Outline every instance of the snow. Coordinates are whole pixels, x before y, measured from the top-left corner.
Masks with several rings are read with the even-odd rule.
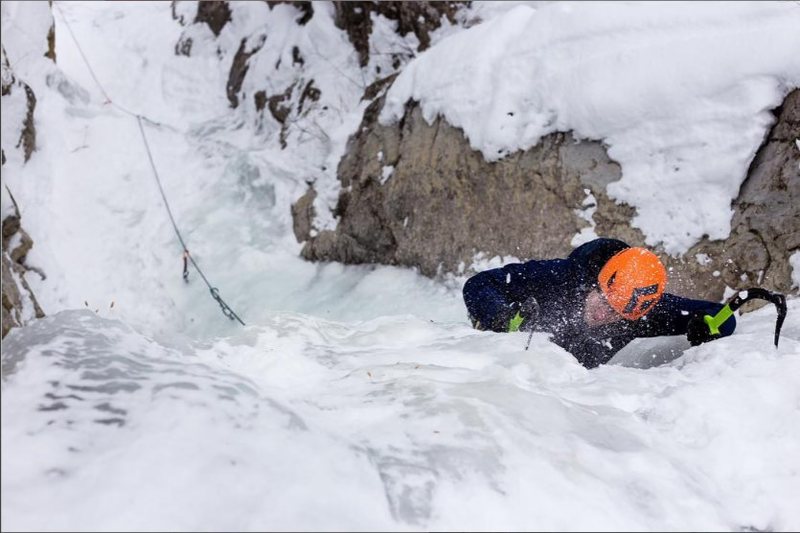
[[[395,167],[392,165],[386,165],[382,167],[380,182],[383,186],[389,179],[392,175],[394,171]]]
[[[0,138],[3,146],[15,146],[19,143],[23,128],[24,121],[27,115],[27,104],[26,93],[23,86],[12,84],[10,94],[2,98],[0,112],[4,118],[2,124]],[[6,156],[10,162],[17,159],[21,160],[23,156],[21,152],[17,155],[16,151],[10,151],[9,155]]]
[[[800,289],[800,251],[799,251],[792,254],[789,258],[790,265],[792,270],[792,277],[793,287]]]
[[[489,257],[489,255],[484,252],[477,252],[473,258],[472,262],[469,266],[469,269],[475,272],[480,272],[486,270],[502,267],[504,264],[522,262],[523,260],[515,256],[501,256],[497,255]]]
[[[205,26],[183,27],[172,18],[170,3],[55,2],[57,67],[6,30],[36,15],[42,4],[3,2],[3,41],[18,78],[31,85],[37,96],[38,150],[26,165],[15,153],[3,167],[3,180],[19,204],[23,226],[35,241],[27,261],[48,274],[27,278],[48,317],[8,333],[2,348],[2,530],[11,530],[624,530],[797,530],[800,526],[800,456],[800,321],[800,300],[792,297],[778,350],[773,344],[774,306],[739,317],[736,335],[691,349],[683,338],[638,339],[603,367],[589,371],[538,332],[525,352],[526,333],[498,335],[470,328],[461,296],[462,275],[434,281],[410,269],[304,262],[292,233],[289,207],[315,179],[322,209],[338,192],[334,169],[349,136],[360,125],[362,92],[375,73],[361,68],[345,34],[332,24],[332,7],[317,1],[313,18],[303,28],[294,24],[295,7],[233,3],[233,19],[216,40]],[[604,142],[623,151],[630,126],[646,153],[664,150],[666,124],[655,120],[646,135],[634,112],[652,120],[654,101],[680,124],[679,101],[697,89],[695,134],[709,133],[707,158],[686,147],[692,165],[750,159],[751,138],[766,127],[764,111],[782,94],[769,69],[779,70],[783,55],[766,52],[758,69],[746,61],[759,49],[765,26],[779,45],[794,15],[780,4],[734,3],[722,9],[654,4],[558,4],[478,3],[459,16],[473,27],[445,26],[410,71],[422,74],[422,64],[462,39],[466,55],[475,32],[486,37],[483,52],[491,57],[500,38],[514,51],[528,45],[510,30],[543,18],[539,41],[548,53],[530,60],[552,78],[578,68],[567,56],[591,40],[596,63],[589,102],[566,90],[555,117],[586,135],[609,125],[600,118],[615,100],[620,128]],[[299,79],[316,81],[322,98],[292,123],[285,150],[279,145],[280,125],[255,111],[252,96],[260,80],[276,91]],[[136,121],[125,109],[149,117],[144,127],[170,206],[194,259],[247,326],[225,319],[196,270],[183,283],[181,251],[153,175]],[[242,38],[256,44],[262,32],[268,36],[242,89],[249,97],[231,111],[225,91],[229,66]],[[603,88],[602,68],[613,61],[637,64],[639,88],[674,78],[653,101],[631,90],[617,94]],[[734,178],[724,183],[709,173],[705,206],[724,219]],[[662,208],[675,209],[677,193],[654,177],[637,185],[642,194],[661,195]],[[519,259],[478,253],[470,268],[481,270]],[[700,63],[728,65],[730,76],[677,61],[691,51]],[[99,89],[64,25],[68,21],[104,90]],[[182,32],[194,38],[191,57],[173,54]],[[709,93],[731,85],[717,95],[738,112],[708,101]],[[731,134],[722,135],[708,123],[714,113]],[[506,78],[499,98],[522,90]],[[290,63],[294,45],[305,55],[303,66]],[[178,13],[191,20],[193,4],[177,3]],[[404,42],[376,39],[391,52]],[[689,83],[683,69],[706,73]],[[725,144],[735,132],[742,136],[739,146]],[[718,47],[702,36],[710,32],[721,40]],[[788,67],[781,74],[788,85],[794,72]],[[476,76],[476,95],[488,81]],[[443,75],[455,65],[436,63]],[[644,59],[672,69],[662,73]],[[476,54],[469,68],[485,66]]]
[[[387,530],[518,529],[607,529],[730,530],[745,528],[791,530],[797,523],[799,414],[800,328],[790,322],[777,352],[771,344],[774,310],[764,309],[742,321],[737,337],[701,346],[673,363],[647,370],[614,366],[588,371],[537,333],[528,352],[523,351],[526,334],[497,335],[475,331],[462,321],[436,324],[416,316],[383,316],[354,324],[286,313],[213,342],[167,346],[90,311],[64,311],[12,333],[6,345],[3,421],[3,529],[153,530],[162,528],[228,530],[303,529]],[[789,317],[800,311],[794,299]],[[46,504],[48,513],[31,512]]]
[[[53,17],[46,1],[37,1],[26,4],[19,2],[4,2],[1,9],[2,14],[3,41],[12,71],[17,69],[28,63],[35,62],[48,51],[47,35],[53,23]]]
[[[712,259],[706,254],[702,253],[697,253],[699,254],[695,254],[695,258],[698,264],[705,266],[711,263]]]
[[[465,31],[450,36],[411,62],[389,90],[381,118],[383,124],[399,120],[409,99],[420,102],[424,117],[430,122],[439,114],[464,131],[472,146],[491,161],[535,145],[542,136],[551,132],[573,130],[578,137],[603,140],[611,158],[621,164],[622,179],[608,186],[610,197],[638,208],[632,224],[643,231],[649,245],[662,244],[669,254],[684,252],[702,237],[724,239],[730,232],[731,200],[737,195],[748,166],[773,119],[769,111],[779,105],[790,88],[800,85],[800,7],[794,2],[739,2],[722,7],[715,2],[659,3],[558,2],[534,8],[523,4]]]
[[[597,203],[596,199],[589,189],[583,189],[586,196],[582,202],[583,208],[576,210],[576,214],[581,218],[588,222],[588,226],[581,229],[579,233],[574,236],[571,242],[572,247],[577,247],[583,244],[599,237],[596,232],[596,225],[593,216],[597,209]]]

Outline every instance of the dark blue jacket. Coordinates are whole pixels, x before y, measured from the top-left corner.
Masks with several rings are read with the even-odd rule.
[[[587,294],[597,287],[597,277],[604,264],[614,255],[630,245],[615,239],[596,239],[575,249],[566,259],[534,260],[523,263],[515,263],[479,273],[468,279],[463,289],[465,303],[474,326],[480,329],[502,332],[508,331],[508,322],[532,295],[538,305],[538,315],[533,324],[533,330],[552,333],[552,341],[569,351],[588,369],[610,361],[613,355],[635,338],[686,334],[689,320],[694,311],[712,315],[717,313],[724,305],[707,301],[689,299],[666,293],[647,315],[637,320],[624,320],[589,328],[582,319]],[[722,336],[733,334],[735,321],[732,316],[720,329]]]

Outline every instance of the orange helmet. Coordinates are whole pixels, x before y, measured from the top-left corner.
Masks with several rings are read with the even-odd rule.
[[[633,320],[640,318],[650,311],[655,304],[659,301],[664,291],[666,283],[666,269],[657,256],[648,250],[638,247],[632,247],[623,250],[611,257],[601,270],[598,276],[598,282],[607,301],[614,310],[626,319]]]

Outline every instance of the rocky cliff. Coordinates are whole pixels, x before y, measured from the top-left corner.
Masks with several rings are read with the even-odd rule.
[[[25,278],[28,269],[25,265],[25,260],[28,252],[33,245],[33,241],[20,225],[19,209],[8,191],[4,188],[3,200],[10,199],[13,209],[2,221],[2,256],[1,260],[2,276],[2,338],[13,328],[23,325],[28,321],[34,318],[40,318],[45,316]]]
[[[2,272],[2,338],[11,328],[23,325],[34,318],[42,318],[44,314],[25,278],[26,273],[32,270],[26,264],[26,257],[34,242],[22,227],[20,213],[17,204],[8,188],[2,184],[2,254],[0,259]],[[10,172],[7,156],[14,159],[14,165],[22,165],[29,161],[35,152],[37,135],[34,118],[36,107],[36,97],[30,86],[15,76],[3,45],[2,50],[2,85],[0,93],[3,100],[3,114],[4,126],[3,145],[0,151],[3,173]],[[44,56],[55,62],[55,33],[52,17],[47,12],[50,22],[47,34]]]
[[[644,245],[644,235],[630,225],[633,207],[611,201],[605,191],[608,184],[620,178],[620,169],[599,142],[577,140],[568,132],[549,134],[535,147],[490,163],[471,147],[462,132],[438,118],[430,125],[423,119],[419,107],[411,101],[401,122],[385,127],[376,120],[384,101],[378,97],[368,108],[357,134],[350,139],[347,152],[338,169],[341,191],[335,213],[339,226],[312,236],[313,214],[308,208],[315,192],[311,190],[294,205],[296,237],[305,244],[302,253],[305,259],[412,266],[427,274],[467,271],[477,253],[532,259],[566,255],[571,249],[571,239],[592,220],[598,235],[620,238],[634,245]],[[736,289],[756,285],[789,293],[791,286],[791,271],[787,257],[800,248],[800,178],[798,174],[799,154],[794,140],[800,138],[800,90],[794,90],[775,112],[776,121],[753,161],[735,203],[731,235],[724,241],[701,241],[680,258],[660,254],[671,271],[671,290],[719,300],[727,286]]]

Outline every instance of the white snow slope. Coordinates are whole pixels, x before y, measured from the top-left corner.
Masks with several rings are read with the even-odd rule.
[[[2,530],[798,530],[800,522],[800,300],[792,297],[778,350],[772,343],[776,312],[771,306],[738,318],[736,335],[694,348],[678,337],[633,343],[608,365],[589,371],[539,333],[525,352],[525,334],[501,335],[471,330],[460,297],[461,277],[435,282],[408,269],[305,263],[292,234],[289,206],[316,179],[322,206],[336,198],[335,166],[364,109],[360,97],[387,49],[403,51],[410,60],[390,95],[418,97],[428,113],[443,113],[466,132],[474,146],[513,151],[553,128],[574,128],[579,134],[604,139],[622,162],[624,176],[614,193],[639,207],[639,223],[651,239],[681,249],[696,236],[668,214],[685,211],[679,190],[697,186],[707,218],[686,214],[692,224],[717,237],[725,233],[731,197],[769,124],[768,112],[797,81],[797,32],[797,3],[510,3],[476,4],[434,35],[433,48],[413,59],[414,40],[392,37],[391,23],[378,17],[372,46],[383,51],[363,70],[345,35],[332,24],[332,5],[315,1],[313,19],[301,27],[294,7],[233,2],[233,19],[218,38],[202,27],[192,27],[193,55],[173,54],[183,28],[172,18],[170,2],[55,2],[57,66],[42,57],[47,2],[2,2],[2,39],[15,73],[36,92],[37,153],[23,166],[19,150],[7,150],[1,177],[21,207],[23,225],[36,242],[27,260],[48,275],[28,279],[48,317],[10,332],[2,346]],[[257,116],[251,104],[229,109],[224,89],[230,64],[242,38],[257,39],[268,35],[243,91],[258,89],[257,78],[281,88],[292,76],[266,68],[298,47],[307,59],[294,75],[316,80],[323,96],[280,149],[276,125]],[[225,319],[196,270],[181,280],[181,250],[150,168],[137,121],[128,111],[146,116],[143,127],[176,222],[205,275],[247,325]],[[16,136],[5,117],[19,112],[20,101],[3,97],[3,139]],[[441,80],[461,68],[473,91],[458,91]],[[524,112],[507,131],[493,120],[509,106]],[[668,187],[662,172],[682,157],[681,177]],[[670,127],[686,133],[684,147],[675,146]],[[456,107],[478,96],[481,103],[468,112]],[[177,12],[192,17],[193,3],[178,3]],[[72,29],[94,73],[90,72],[65,23]],[[480,141],[471,131],[486,125]]]

